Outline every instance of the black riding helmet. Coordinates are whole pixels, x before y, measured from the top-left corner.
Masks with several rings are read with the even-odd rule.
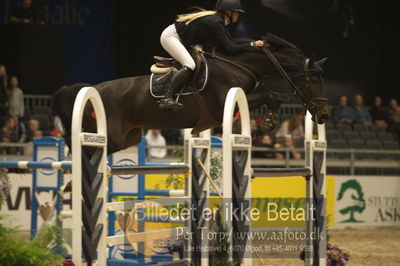
[[[229,10],[237,11],[242,13],[246,12],[242,9],[240,0],[218,0],[215,7],[215,11],[219,11],[217,12],[228,10]]]

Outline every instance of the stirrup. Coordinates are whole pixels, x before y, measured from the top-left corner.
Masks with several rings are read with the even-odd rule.
[[[168,98],[164,98],[159,101],[159,106],[160,108],[165,110],[172,109],[173,111],[177,111],[183,108],[184,106],[184,105],[178,102]]]

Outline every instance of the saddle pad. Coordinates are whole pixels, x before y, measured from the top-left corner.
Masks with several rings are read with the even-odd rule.
[[[150,79],[150,92],[153,97],[158,98],[162,98],[164,95],[168,86],[170,86],[172,78],[175,73],[174,72],[170,72],[165,74],[158,74],[152,73]],[[195,92],[201,92],[205,87],[207,83],[208,77],[208,67],[206,62],[205,67],[203,71],[199,75],[197,79],[190,81],[188,85],[185,87],[180,95],[182,96],[189,95]]]

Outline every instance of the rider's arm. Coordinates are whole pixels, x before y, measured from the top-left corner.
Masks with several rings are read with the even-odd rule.
[[[210,28],[213,32],[220,49],[221,48],[224,51],[229,54],[234,54],[241,53],[253,50],[254,48],[248,43],[238,44],[233,42],[229,37],[226,31],[225,25],[224,25],[222,20],[220,21],[219,21]]]

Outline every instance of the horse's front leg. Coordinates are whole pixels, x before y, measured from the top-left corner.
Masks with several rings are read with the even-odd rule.
[[[263,119],[262,130],[269,131],[274,130],[278,122],[279,109],[282,102],[278,98],[277,94],[271,91],[257,91],[259,92],[252,93],[247,96],[248,101],[250,110],[253,110],[265,104],[267,105],[267,109],[264,115]]]

